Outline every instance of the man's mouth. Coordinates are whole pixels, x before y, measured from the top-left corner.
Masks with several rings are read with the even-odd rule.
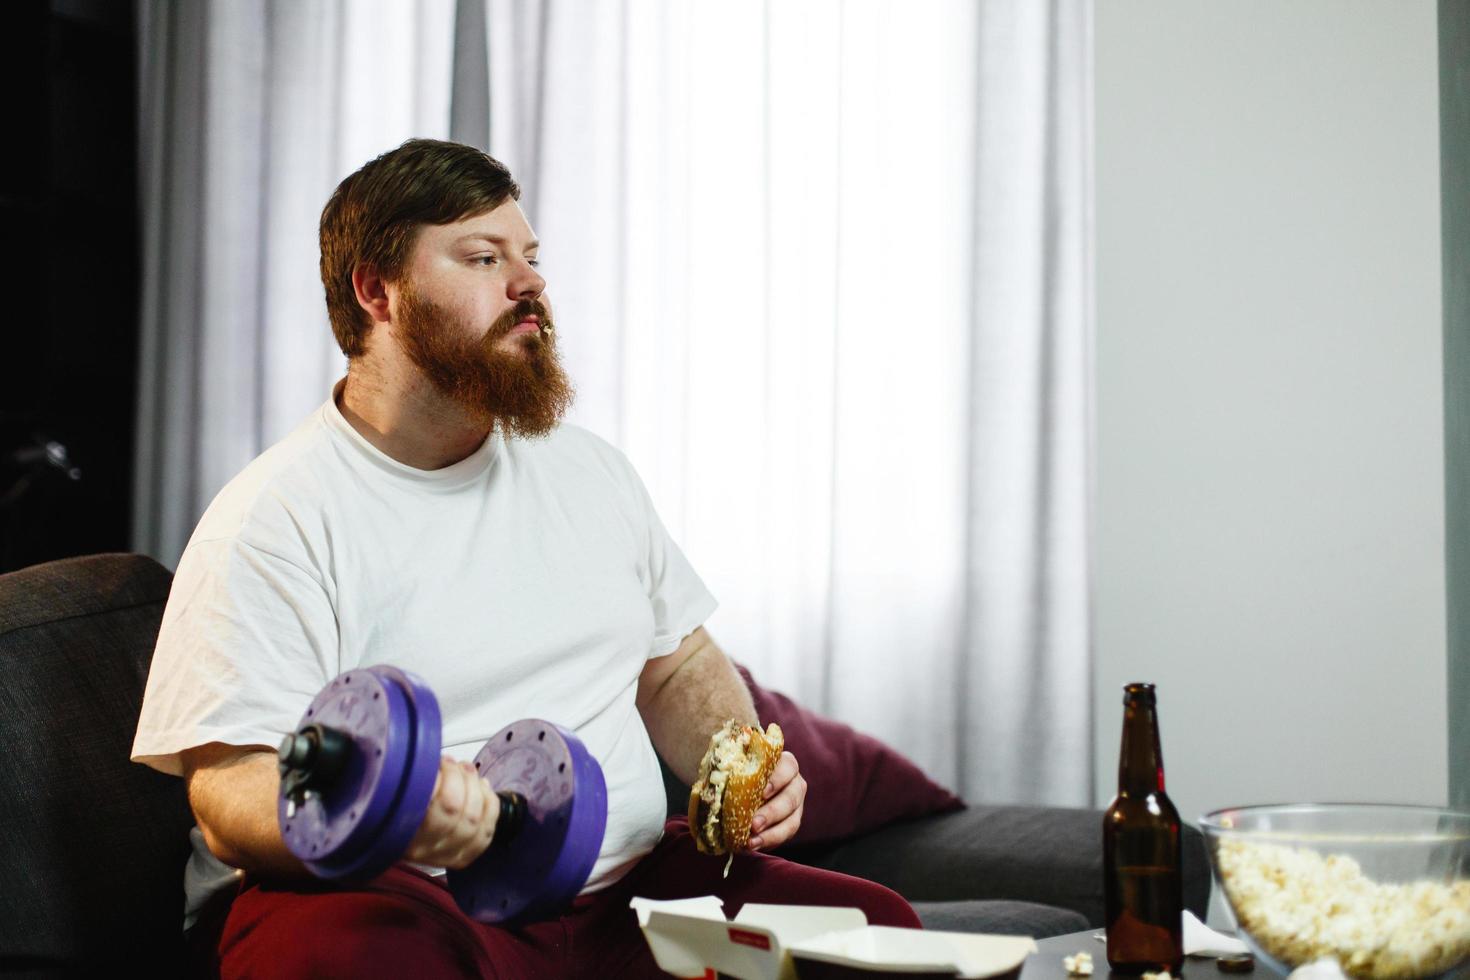
[[[510,331],[509,335],[513,336],[526,333],[537,332],[541,329],[539,318],[535,316],[531,316],[518,322]]]

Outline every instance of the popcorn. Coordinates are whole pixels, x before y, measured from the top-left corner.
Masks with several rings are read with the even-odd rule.
[[[1064,957],[1063,964],[1069,976],[1084,977],[1092,975],[1093,971],[1093,964],[1091,954],[1084,951],[1071,956]]]
[[[1164,970],[1157,972],[1145,972],[1142,976],[1142,980],[1174,980],[1168,970]]]
[[[1470,881],[1448,885],[1424,880],[1407,884],[1380,884],[1366,877],[1356,861],[1344,854],[1323,855],[1311,849],[1228,840],[1219,843],[1218,861],[1222,880],[1240,925],[1272,956],[1294,967],[1326,957],[1337,959],[1345,973],[1364,980],[1395,980],[1428,976],[1446,971],[1470,955]]]

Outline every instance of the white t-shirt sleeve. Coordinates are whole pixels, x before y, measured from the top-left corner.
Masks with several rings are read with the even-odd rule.
[[[166,773],[181,775],[180,751],[211,742],[275,747],[285,733],[294,730],[309,702],[339,671],[337,618],[325,587],[312,570],[232,537],[191,543],[183,554],[169,595],[148,679],[131,758]]]
[[[648,592],[655,620],[654,639],[647,656],[651,659],[673,653],[685,637],[703,624],[719,605],[661,521],[644,484],[629,464],[627,468],[643,510],[643,521],[646,528],[646,561]]]

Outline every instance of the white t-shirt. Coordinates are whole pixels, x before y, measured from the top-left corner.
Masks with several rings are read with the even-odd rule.
[[[659,841],[666,798],[656,755],[635,704],[636,683],[647,659],[669,654],[714,611],[717,604],[661,523],[636,472],[620,452],[584,429],[564,424],[542,439],[506,439],[495,432],[464,461],[428,472],[398,463],[365,441],[330,399],[287,437],[252,462],[219,493],[195,529],[175,574],[145,692],[131,759],[170,774],[182,774],[178,752],[210,742],[275,747],[326,683],[344,670],[388,663],[418,674],[436,694],[442,711],[444,754],[470,761],[494,732],[519,718],[544,718],[575,731],[604,769],[609,806],[605,842],[583,893],[611,886]],[[197,830],[186,878],[186,928],[211,892],[230,884],[237,874],[210,854]]]

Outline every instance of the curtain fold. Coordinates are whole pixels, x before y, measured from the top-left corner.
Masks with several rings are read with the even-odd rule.
[[[142,0],[137,5],[139,29],[140,174],[144,235],[133,547],[173,567],[197,519],[217,491],[256,454],[284,435],[322,400],[345,366],[328,325],[318,272],[317,219],[327,198],[339,180],[369,159],[412,136],[449,136],[455,0],[200,0],[188,3]]]
[[[980,6],[981,91],[1009,92],[1035,111],[981,101],[975,153],[976,188],[969,454],[966,652],[958,696],[965,703],[985,706],[962,715],[961,765],[969,780],[1001,798],[1090,804],[1092,769],[1079,761],[1091,748],[1090,566],[1091,434],[1091,244],[1090,13],[1086,4],[987,4]],[[1068,765],[1034,765],[1035,759],[1068,760]]]

